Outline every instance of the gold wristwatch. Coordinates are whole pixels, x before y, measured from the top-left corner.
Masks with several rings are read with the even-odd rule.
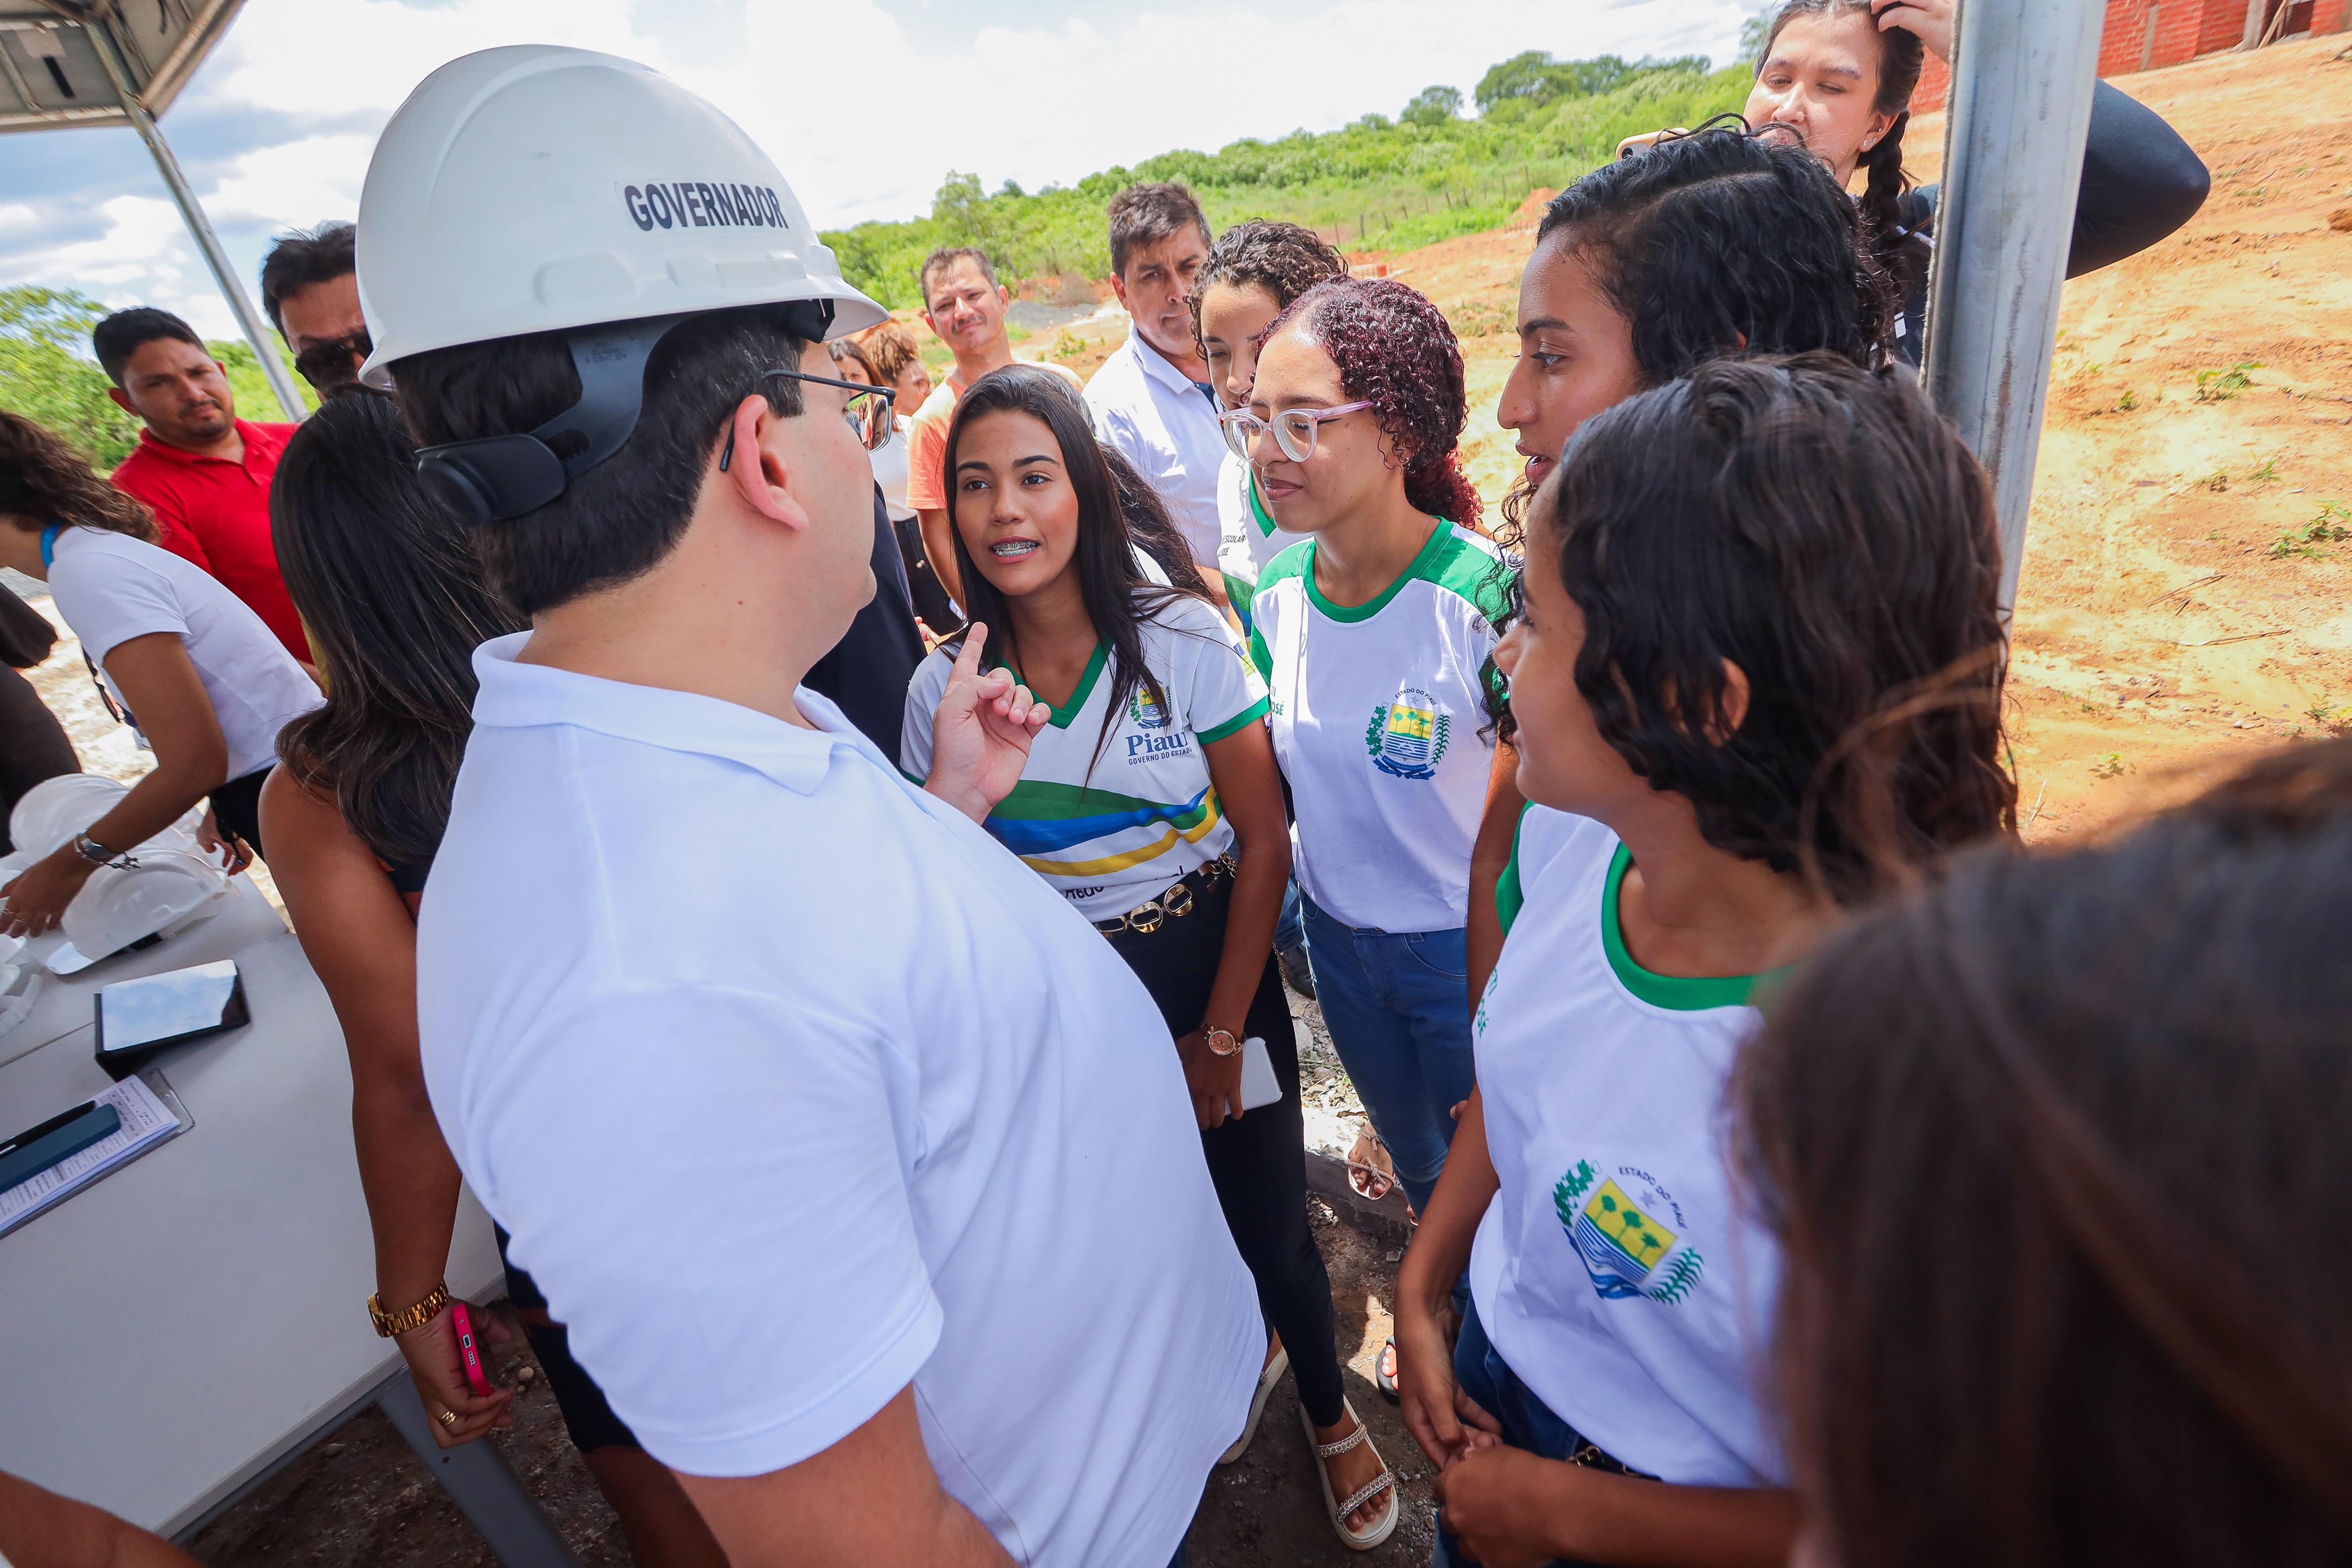
[[[378,1296],[372,1293],[367,1301],[367,1310],[378,1335],[388,1338],[412,1331],[430,1322],[450,1301],[450,1293],[445,1281],[437,1284],[422,1301],[395,1313],[387,1313],[381,1307]]]
[[[1231,1031],[1222,1029],[1204,1026],[1203,1032],[1205,1042],[1213,1054],[1221,1058],[1230,1058],[1239,1053],[1243,1045]]]

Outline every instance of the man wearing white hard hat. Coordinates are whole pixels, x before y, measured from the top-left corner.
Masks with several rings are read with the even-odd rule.
[[[479,651],[476,724],[419,919],[419,1020],[427,1085],[457,1159],[623,1420],[680,1479],[734,1563],[1139,1565],[1176,1558],[1211,1465],[1243,1428],[1264,1345],[1257,1304],[1216,1207],[1169,1034],[1146,993],[1095,932],[976,824],[1015,779],[1045,706],[969,653],[940,713],[930,785],[913,786],[801,678],[870,594],[872,389],[837,382],[821,341],[884,315],[844,279],[774,165],[718,110],[643,67],[573,49],[491,49],[436,70],[396,113],[374,152],[362,203],[359,279],[376,348],[362,378],[395,383],[423,444],[420,474],[472,531],[486,572],[534,627]]]

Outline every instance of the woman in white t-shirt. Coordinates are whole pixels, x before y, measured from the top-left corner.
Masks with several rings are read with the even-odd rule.
[[[117,861],[209,796],[212,803],[200,838],[208,848],[242,843],[260,852],[257,796],[272,766],[278,729],[321,701],[318,688],[255,613],[213,577],[152,542],[155,528],[145,507],[94,474],[73,449],[27,419],[0,412],[0,563],[47,582],[55,606],[95,664],[110,698],[120,703],[153,750],[156,767],[89,831],[28,868],[8,885],[5,929],[11,935],[36,934],[53,926],[98,866]]]
[[[1532,507],[1521,614],[1498,651],[1518,725],[1518,782],[1529,801],[1500,898],[1508,935],[1475,1017],[1478,1087],[1398,1283],[1397,1333],[1406,1420],[1441,1472],[1440,1562],[1704,1563],[1785,1561],[1798,1524],[1776,1414],[1763,1400],[1780,1256],[1734,1184],[1721,1111],[1733,1060],[1755,1025],[1756,989],[1853,907],[1959,847],[2013,829],[2016,786],[2002,770],[2000,553],[1987,481],[1956,434],[1913,387],[1819,355],[1709,365],[1589,420]],[[1466,1265],[1472,1305],[1450,1350],[1445,1319]]]
[[[1194,280],[1190,298],[1194,334],[1222,409],[1234,410],[1247,405],[1264,336],[1280,313],[1304,292],[1327,278],[1348,275],[1346,257],[1311,230],[1291,223],[1253,218],[1221,234]],[[1251,630],[1250,600],[1265,566],[1307,536],[1281,528],[1257,494],[1246,455],[1230,424],[1223,428],[1229,450],[1221,467],[1217,488],[1221,530],[1219,562],[1230,602],[1242,619],[1244,633]]]
[[[1265,332],[1247,404],[1223,416],[1249,454],[1257,490],[1282,528],[1307,537],[1266,565],[1253,600],[1252,652],[1269,685],[1275,747],[1293,793],[1304,923],[1318,1000],[1337,1050],[1416,1210],[1426,1208],[1472,1077],[1465,935],[1471,845],[1486,796],[1493,741],[1485,723],[1485,678],[1503,608],[1507,569],[1486,540],[1470,530],[1481,508],[1455,452],[1465,413],[1461,353],[1442,313],[1403,283],[1341,277],[1320,283],[1296,299]]]
[[[1293,1027],[1270,951],[1290,856],[1278,777],[1265,727],[1265,690],[1232,630],[1204,595],[1149,582],[1139,570],[1112,476],[1080,404],[1045,370],[1015,365],[982,377],[962,395],[946,440],[944,465],[959,574],[971,600],[972,631],[1054,713],[1033,740],[1021,780],[983,824],[1102,932],[1158,1002],[1181,1061],[1222,1207],[1275,1333],[1248,1424],[1226,1458],[1239,1458],[1286,1364],[1294,1370],[1311,1442],[1322,1452],[1326,1501],[1343,1541],[1367,1550],[1392,1531],[1399,1513],[1392,1482],[1342,1391],[1328,1276],[1306,1219],[1304,1141]],[[929,772],[934,716],[960,646],[941,646],[918,670],[909,689],[900,758],[911,775]],[[1244,1041],[1263,1040],[1282,1097],[1243,1113]]]

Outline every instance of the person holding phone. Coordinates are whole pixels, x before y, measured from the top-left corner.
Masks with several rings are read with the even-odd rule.
[[[334,1007],[352,1063],[353,1133],[376,1261],[370,1318],[403,1355],[441,1447],[455,1448],[511,1423],[511,1390],[490,1386],[482,1375],[478,1320],[445,1287],[461,1177],[427,1095],[417,1037],[415,909],[440,847],[478,684],[470,661],[478,643],[520,629],[524,621],[485,585],[457,525],[431,505],[415,482],[415,452],[392,398],[359,388],[332,399],[289,441],[272,493],[274,549],[333,690],[326,705],[288,727],[279,740],[283,761],[262,793],[261,813],[277,851],[271,872],[306,954]],[[589,1473],[614,1511],[636,1563],[651,1568],[723,1568],[724,1556],[677,1482],[643,1447],[578,1360],[533,1279],[509,1262],[507,1291]]]
[[[1266,690],[1228,624],[1203,594],[1147,581],[1139,568],[1114,480],[1080,403],[1049,373],[1016,365],[981,377],[962,395],[942,448],[958,569],[976,624],[996,629],[992,656],[1053,708],[1013,789],[982,823],[1102,933],[1158,1002],[1181,1059],[1221,1207],[1274,1331],[1246,1427],[1226,1461],[1245,1450],[1272,1386],[1292,1366],[1335,1527],[1349,1546],[1369,1550],[1393,1531],[1398,1512],[1392,1482],[1342,1392],[1328,1275],[1307,1225],[1296,1041],[1271,947],[1291,858],[1280,785],[1265,726]],[[910,775],[929,772],[934,717],[954,668],[955,647],[932,653],[909,686],[901,752]],[[1242,1093],[1244,1043],[1264,1041],[1282,1098],[1245,1112]]]
[[[154,520],[142,503],[101,480],[71,447],[27,418],[0,411],[0,564],[49,583],[53,603],[97,666],[102,687],[135,721],[155,757],[155,768],[88,831],[36,862],[7,885],[7,907],[0,930],[14,936],[36,936],[53,927],[98,867],[119,861],[208,797],[211,804],[199,837],[205,849],[225,851],[233,871],[263,848],[257,805],[281,727],[321,701],[318,688],[255,612],[210,575],[157,545]]]

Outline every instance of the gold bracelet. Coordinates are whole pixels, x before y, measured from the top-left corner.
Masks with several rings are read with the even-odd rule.
[[[372,1293],[367,1301],[367,1309],[377,1333],[387,1338],[412,1331],[428,1322],[446,1307],[451,1296],[445,1281],[438,1284],[420,1301],[396,1313],[387,1313],[381,1307],[378,1296]]]

